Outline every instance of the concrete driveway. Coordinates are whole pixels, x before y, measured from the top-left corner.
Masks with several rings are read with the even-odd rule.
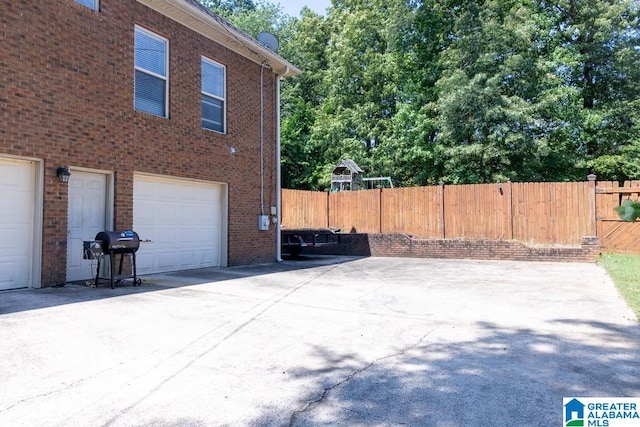
[[[592,264],[494,262],[415,259],[314,257],[272,265],[149,276],[139,288],[126,285],[115,288],[68,285],[63,288],[0,293],[0,426],[288,426],[346,425],[351,426],[506,426],[562,425],[562,397],[579,396],[640,397],[640,326],[602,269]]]

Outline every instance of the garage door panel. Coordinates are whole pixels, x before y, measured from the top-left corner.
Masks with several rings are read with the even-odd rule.
[[[30,212],[33,204],[32,193],[20,191],[14,192],[5,191],[0,193],[0,200],[4,202],[0,204],[0,215],[2,218],[2,222],[9,222],[19,224],[31,224],[32,218],[28,216],[25,216],[24,212]]]
[[[160,220],[169,221],[175,221],[177,217],[177,206],[170,206],[168,201],[165,201],[158,206],[157,216]]]
[[[208,250],[206,248],[202,250],[197,252],[194,258],[197,260],[198,266],[197,268],[203,268],[207,266],[208,260],[218,255],[220,251],[220,247],[216,247]]]
[[[206,217],[208,212],[203,210],[199,210],[197,206],[185,204],[180,212],[180,219],[183,224],[189,223],[190,221],[202,219]]]
[[[0,255],[8,257],[15,255],[22,255],[30,253],[30,246],[19,244],[26,237],[22,235],[20,227],[6,226],[7,225],[0,227],[0,236],[4,236],[0,241]]]
[[[179,263],[180,269],[186,270],[189,269],[205,268],[210,266],[210,259],[218,255],[219,251],[218,249],[211,249],[207,250],[206,248],[202,249],[202,248],[198,250],[188,251],[180,253],[179,256],[180,261]]]
[[[166,251],[157,253],[157,264],[160,271],[171,271],[176,269],[175,267],[177,254],[173,251]]]
[[[153,208],[153,204],[150,202],[142,200],[139,200],[134,203],[134,210],[137,212],[136,217],[145,224],[150,223],[154,216]]]
[[[200,244],[200,246],[205,246],[209,243],[213,241],[219,241],[219,233],[216,233],[215,230],[209,230],[206,232],[200,232],[202,233],[195,232],[195,234],[191,240]]]
[[[0,290],[31,286],[32,282],[32,274],[34,250],[33,245],[35,198],[35,163],[27,161],[0,159]]]
[[[193,269],[198,268],[199,264],[197,257],[199,255],[194,251],[185,251],[179,255],[180,257],[180,269]]]
[[[141,243],[138,252],[136,253],[137,273],[140,274],[142,273],[141,266],[153,265],[154,260],[154,256],[147,250],[147,244]]]
[[[27,166],[28,162],[10,161],[3,161],[3,165],[0,169],[0,189],[7,189],[12,192],[18,190],[29,192],[31,192],[32,188],[30,184],[32,181],[31,177],[32,175],[32,168]]]
[[[151,230],[153,237],[151,240],[159,247],[168,247],[173,245],[178,239],[177,230],[174,228],[166,228],[166,226],[162,226]]]
[[[29,274],[27,273],[31,268],[31,258],[32,250],[31,245],[17,244],[13,243],[19,238],[21,239],[24,237],[18,236],[19,233],[14,230],[7,230],[6,232],[0,229],[0,236],[12,236],[16,236],[0,243],[0,262],[8,263],[12,265],[21,262],[24,264],[20,274]],[[0,276],[5,275],[9,278],[8,273],[0,269]],[[11,270],[14,272],[17,270],[13,269]]]
[[[209,189],[196,187],[192,187],[181,193],[181,199],[185,202],[194,202],[198,204],[204,201],[212,202],[213,201],[212,197],[213,191]]]
[[[30,284],[28,281],[30,277],[29,270],[29,257],[21,256],[2,256],[2,262],[0,262],[0,271],[2,272],[2,276],[0,276],[0,289],[12,289],[26,287]]]
[[[216,233],[212,230],[187,229],[182,231],[176,240],[187,245],[194,243],[199,243],[198,247],[202,247],[204,245],[210,244],[210,242],[216,238]]]
[[[141,176],[136,176],[134,180],[134,228],[142,240],[151,239],[152,243],[142,243],[137,255],[138,270],[141,274],[167,271],[220,266],[222,191],[221,186],[217,184]]]

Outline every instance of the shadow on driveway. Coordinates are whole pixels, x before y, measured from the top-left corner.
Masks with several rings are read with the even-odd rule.
[[[75,286],[1,294],[0,309],[7,306],[7,296],[30,308],[61,306],[0,316],[0,425],[193,426],[508,426],[561,425],[563,397],[640,397],[640,331],[637,320],[602,269],[592,264],[575,264],[384,258],[312,258],[262,266],[194,271],[150,276],[142,287],[90,288]]]
[[[315,369],[299,366],[291,374],[294,378],[313,380],[316,385],[315,391],[301,398],[299,408],[285,420],[273,413],[252,421],[253,426],[289,425],[296,426],[338,425],[345,426],[426,426],[507,425],[528,426],[559,425],[563,415],[563,397],[640,397],[638,378],[640,360],[633,349],[640,350],[640,329],[604,323],[557,319],[551,322],[562,328],[575,328],[588,333],[547,333],[530,329],[507,329],[483,322],[476,325],[483,338],[457,341],[446,336],[455,334],[454,328],[429,331],[415,344],[374,360],[365,360],[353,354],[336,352],[321,346],[315,348],[316,357],[322,361],[323,368]]]
[[[292,258],[284,258],[284,262],[246,266],[223,268],[209,268],[138,276],[142,281],[141,286],[134,286],[131,280],[126,280],[116,285],[115,289],[111,289],[109,283],[101,281],[98,287],[87,286],[86,283],[93,283],[93,280],[70,282],[62,287],[55,287],[36,289],[19,289],[0,292],[0,315],[63,305],[158,291],[170,288],[174,288],[241,279],[282,272],[313,268],[325,265],[336,265],[354,261],[362,257],[308,255]]]

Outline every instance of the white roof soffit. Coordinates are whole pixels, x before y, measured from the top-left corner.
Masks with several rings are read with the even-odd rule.
[[[302,71],[272,51],[233,26],[221,18],[204,10],[204,6],[197,4],[195,0],[136,0],[140,3],[160,13],[243,56],[259,64],[266,62],[276,74],[282,77],[290,77],[300,74]]]

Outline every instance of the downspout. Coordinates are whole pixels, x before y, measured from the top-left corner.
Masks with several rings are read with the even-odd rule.
[[[276,206],[277,212],[276,219],[277,217],[276,230],[276,262],[282,262],[281,235],[281,211],[282,207],[281,192],[281,143],[280,137],[281,129],[280,123],[281,117],[280,104],[281,106],[280,93],[280,85],[281,77],[277,75],[276,82]]]
[[[260,214],[261,216],[265,214],[264,204],[265,182],[264,159],[264,77],[264,73],[265,63],[261,64],[260,81],[260,175],[261,179],[260,196]]]

